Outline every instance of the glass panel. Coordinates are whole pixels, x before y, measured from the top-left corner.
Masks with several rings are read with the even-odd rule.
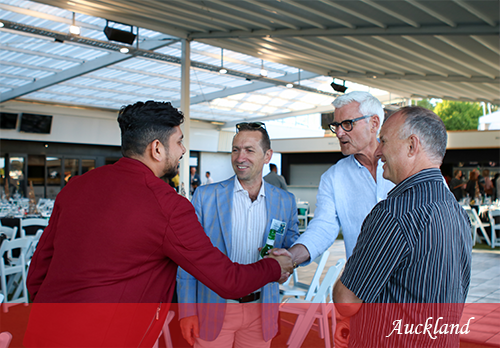
[[[46,164],[47,162],[47,191],[46,198],[55,199],[55,198],[61,189],[62,175],[62,162],[61,158],[55,157],[47,157]]]
[[[32,183],[36,199],[45,197],[45,155],[28,155],[28,189]]]
[[[16,193],[23,197],[25,196],[24,188],[25,172],[24,174],[25,157],[10,157],[9,162],[9,189],[10,197],[13,197]]]
[[[72,177],[78,175],[79,167],[79,160],[77,159],[70,159],[66,158],[65,160],[64,158],[64,180],[66,184],[71,178]]]
[[[83,174],[95,168],[95,160],[93,159],[82,159],[82,173],[80,174]]]

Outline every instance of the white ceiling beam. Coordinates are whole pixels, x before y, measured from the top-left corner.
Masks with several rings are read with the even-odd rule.
[[[48,20],[55,22],[68,24],[72,26],[73,22],[72,16],[71,18],[67,18],[56,16],[41,12],[19,7],[6,4],[0,3],[0,9],[33,17]],[[102,31],[103,27],[98,26],[79,21],[75,21],[75,25],[79,26],[83,28],[90,29],[98,31]]]
[[[188,21],[194,21],[191,19],[186,19],[185,15],[197,17],[201,18],[205,21],[208,21],[213,28],[224,31],[228,31],[226,27],[222,27],[217,25],[212,25],[215,23],[226,25],[229,23],[225,20],[222,20],[211,15],[207,15],[199,11],[195,12],[191,11],[175,5],[171,5],[166,2],[162,2],[147,0],[143,0],[144,2],[149,4],[153,6],[157,6],[163,9],[165,9],[168,11],[161,11],[161,15],[168,13],[173,14],[177,20]],[[235,24],[231,22],[231,26],[247,31],[249,29],[243,25]],[[184,14],[180,17],[176,14],[176,12]],[[182,2],[182,4],[190,5],[187,2]],[[246,20],[242,20],[243,23]],[[198,26],[200,23],[198,20]]]
[[[33,70],[39,70],[57,73],[63,70],[59,69],[58,69],[41,66],[27,64],[15,62],[16,61],[1,61],[0,59],[0,65],[14,66],[16,67]]]
[[[391,16],[408,24],[418,29],[421,25],[418,23],[409,18],[404,16],[401,14],[391,10],[390,9],[375,2],[371,0],[360,0],[367,4],[386,14]]]
[[[335,108],[331,105],[325,105],[323,106],[318,106],[313,108],[283,113],[264,116],[258,116],[250,118],[246,118],[236,121],[231,122],[227,122],[222,128],[227,128],[234,127],[237,123],[241,122],[256,121],[266,121],[291,117],[306,115],[317,113],[332,112]]]
[[[190,101],[191,105],[207,102],[211,101],[218,98],[224,98],[233,95],[243,93],[248,93],[267,88],[273,87],[276,85],[266,82],[257,81],[252,83],[242,86],[231,88],[227,88],[223,90],[203,95],[199,95],[195,97],[192,97]],[[298,80],[299,74],[295,73],[296,74],[289,74],[278,77],[281,81],[294,82]],[[311,72],[302,71],[300,75],[301,79],[304,80],[311,79],[320,76],[319,74],[309,73]],[[175,100],[171,103],[176,108],[180,106],[180,100]]]
[[[128,59],[133,58],[131,55],[126,55],[116,52],[110,52],[108,55],[85,62],[76,67],[67,69],[47,77],[38,79],[32,83],[24,85],[0,94],[0,103],[28,94],[33,92],[68,80],[76,77]],[[169,44],[169,41],[154,40],[153,42],[144,41],[140,45],[145,49],[149,49],[154,50],[165,46]],[[56,35],[54,31],[50,34]],[[51,31],[44,31],[48,33]],[[35,68],[40,69],[40,67]]]
[[[251,32],[241,31],[198,33],[189,33],[187,38],[195,40],[221,38],[219,39],[234,38],[263,37],[305,37],[312,36],[316,37],[321,36],[384,36],[419,35],[498,35],[499,31],[498,23],[494,28],[488,25],[468,25],[464,24],[457,27],[443,26],[422,26],[417,28],[406,26],[391,26],[384,29],[376,27],[349,29],[351,28],[305,29],[296,30],[292,29],[270,30],[256,30]]]
[[[282,8],[278,8],[274,6],[268,4],[272,2],[259,2],[255,0],[246,0],[246,2],[254,4],[254,5],[270,11],[273,11],[280,14],[280,15],[284,15],[294,19],[303,23],[306,23],[314,27],[321,29],[326,29],[326,27],[316,22],[295,14]]]
[[[373,45],[370,45],[359,42],[362,46],[373,48],[378,54],[369,53],[366,49],[360,49],[356,48],[351,45],[345,44],[331,38],[318,38],[318,43],[311,40],[307,41],[314,45],[318,45],[318,48],[322,47],[332,54],[340,52],[345,55],[346,60],[354,58],[360,61],[361,66],[367,67],[371,65],[380,67],[384,67],[389,70],[393,70],[395,73],[398,68],[400,73],[411,72],[418,74],[422,73],[411,67],[406,59],[401,65],[393,61],[399,59]],[[307,40],[302,38],[297,40],[301,41],[302,40]],[[352,51],[355,55],[348,53]],[[340,48],[338,50],[334,47]],[[384,57],[387,56],[389,60]]]
[[[162,17],[154,17],[155,14],[150,11],[141,15],[129,15],[130,12],[137,14],[133,11],[120,11],[119,9],[113,10],[112,6],[116,6],[116,4],[109,0],[107,0],[103,3],[97,0],[87,1],[83,0],[73,1],[45,0],[39,0],[39,2],[56,7],[65,9],[69,11],[76,12],[100,18],[104,18],[111,21],[122,23],[133,23],[134,26],[156,31],[164,33],[167,32],[171,35],[181,39],[186,38],[188,33],[187,28],[191,30],[191,26],[186,26],[186,31],[179,28],[184,26],[180,23],[179,23],[174,26],[165,21],[165,17],[170,17],[167,13]]]
[[[40,51],[34,50],[30,50],[22,49],[20,48],[7,45],[1,45],[0,43],[0,49],[13,52],[21,53],[33,56],[45,57],[58,60],[70,61],[80,63],[80,64],[84,62],[84,60],[70,57],[61,55],[52,54]]]
[[[434,36],[438,39],[444,42],[454,48],[466,54],[480,62],[491,67],[492,68],[498,71],[499,69],[499,64],[498,59],[494,62],[489,60],[478,54],[470,50],[466,47],[465,46],[454,41],[451,38],[442,36]]]
[[[444,58],[470,70],[477,72],[481,75],[489,77],[493,79],[496,76],[492,73],[479,68],[472,64],[466,64],[463,60],[459,59],[452,55],[444,52],[426,43],[421,40],[414,37],[408,36],[403,36],[403,38],[420,46]]]
[[[327,0],[318,0],[321,2],[325,4],[338,10],[340,10],[353,16],[364,20],[372,24],[384,29],[387,27],[385,24],[372,18],[368,16],[366,16],[356,11],[354,11],[346,7],[341,5],[338,3]]]
[[[452,0],[456,3],[471,13],[491,26],[495,26],[496,25],[495,21],[485,14],[480,11],[476,9],[470,4],[462,0]]]
[[[407,2],[411,4],[417,8],[443,22],[454,28],[457,27],[457,24],[445,16],[433,10],[427,6],[424,5],[414,0],[406,0]]]
[[[479,76],[475,76],[467,77],[459,75],[449,75],[445,76],[439,75],[425,75],[425,76],[414,74],[389,74],[375,75],[369,73],[365,74],[350,72],[346,73],[339,71],[332,71],[328,74],[333,77],[349,79],[352,78],[365,78],[374,79],[374,75],[376,79],[399,80],[424,81],[441,81],[478,83],[500,83],[500,78],[496,77],[492,79],[485,77]]]
[[[356,26],[346,21],[333,16],[329,13],[322,12],[311,8],[310,6],[304,4],[297,1],[287,0],[282,0],[285,2],[300,9],[331,21],[335,22],[352,29],[356,28]]]
[[[488,42],[485,37],[475,36],[476,35],[471,35],[470,37],[485,47],[489,49],[498,55],[500,55],[500,51],[499,42],[498,38],[495,38],[494,42]]]
[[[448,64],[442,63],[434,59],[429,57],[420,50],[416,50],[406,46],[398,44],[384,37],[376,36],[374,38],[388,45],[398,49],[404,53],[413,55],[414,57],[440,67],[444,69],[444,71],[450,71],[455,73],[458,75],[467,76],[469,79],[472,75],[464,73],[461,69],[457,69],[452,67]]]
[[[261,22],[257,22],[252,20],[248,18],[248,14],[242,17],[235,17],[229,14],[225,11],[218,10],[212,7],[208,11],[210,14],[215,13],[224,17],[223,20],[213,16],[214,15],[205,16],[209,22],[216,21],[223,24],[238,28],[242,28],[244,30],[251,30],[239,24],[235,24],[235,22],[247,23],[254,27],[251,28],[262,28],[272,30],[272,27]],[[196,11],[185,10],[177,6],[172,6],[172,10],[176,11],[183,11],[187,14],[194,14],[199,15],[200,10],[206,11],[207,5],[202,3],[204,9],[201,9],[199,5],[183,0],[172,0],[184,6],[188,6],[196,9]],[[158,3],[157,1],[145,0],[154,4]],[[170,6],[165,4],[163,4],[163,5]]]
[[[226,2],[218,0],[211,0],[211,2],[218,4],[224,7],[230,8],[246,15],[250,14],[256,17],[260,18],[265,19],[271,23],[275,23],[283,25],[285,27],[293,29],[298,29],[300,28],[288,22],[280,20],[267,15],[261,11],[257,11],[240,7],[230,2]],[[262,24],[259,24],[259,27],[266,27],[270,30],[274,30],[274,28],[266,26]],[[184,4],[184,0],[175,0],[178,1],[182,1]],[[191,4],[192,7],[196,4]],[[217,12],[222,12],[221,10]],[[239,2],[234,2],[237,3]]]

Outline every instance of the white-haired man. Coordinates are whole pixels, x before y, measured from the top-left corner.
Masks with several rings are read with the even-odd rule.
[[[331,167],[322,175],[318,191],[315,215],[307,229],[288,251],[291,253],[295,266],[305,262],[313,260],[331,246],[337,237],[341,227],[345,245],[347,259],[351,255],[365,218],[374,206],[380,201],[386,198],[388,193],[395,185],[383,178],[382,162],[374,155],[378,145],[377,135],[384,118],[384,111],[381,102],[370,94],[366,92],[355,91],[339,97],[332,103],[335,108],[334,115],[334,121],[329,127],[339,140],[342,153],[348,157],[341,160]],[[280,249],[276,254],[284,252]]]

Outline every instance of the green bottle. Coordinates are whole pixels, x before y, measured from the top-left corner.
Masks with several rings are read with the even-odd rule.
[[[267,240],[265,246],[261,249],[260,254],[262,258],[267,255],[269,250],[273,249],[276,237],[276,229],[275,231],[272,227],[267,238]]]

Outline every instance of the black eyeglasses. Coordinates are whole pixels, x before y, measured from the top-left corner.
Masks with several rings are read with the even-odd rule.
[[[236,132],[238,133],[242,128],[245,129],[250,129],[257,130],[261,128],[265,129],[266,131],[266,127],[264,123],[262,122],[244,122],[236,124]]]
[[[374,116],[372,115],[368,116],[364,116],[360,117],[350,120],[345,120],[339,123],[335,122],[329,124],[329,127],[332,132],[336,134],[339,126],[346,132],[348,132],[352,131],[354,122],[367,118]]]

